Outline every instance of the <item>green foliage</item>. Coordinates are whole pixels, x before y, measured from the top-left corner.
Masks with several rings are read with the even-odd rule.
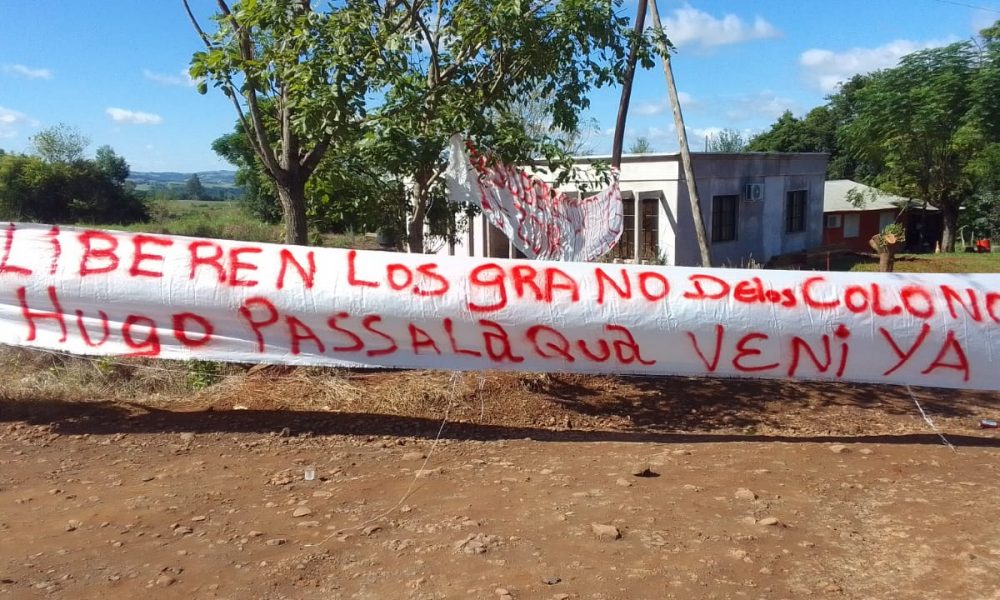
[[[78,160],[71,163],[57,163],[47,162],[38,157],[13,154],[0,155],[0,219],[34,221],[50,223],[96,222],[122,224],[137,222],[147,217],[147,208],[142,198],[126,184],[113,179],[94,161]]]
[[[76,129],[61,123],[41,131],[31,138],[31,143],[37,155],[46,162],[68,164],[82,159],[84,151],[91,141]]]
[[[158,201],[151,203],[150,220],[127,226],[126,230],[194,237],[275,243],[281,240],[281,232],[279,227],[248,217],[237,202],[202,202],[182,201]]]
[[[238,120],[233,132],[217,138],[212,145],[214,151],[237,168],[235,179],[236,184],[243,187],[244,192],[241,202],[248,216],[266,223],[275,224],[281,222],[282,212],[273,180],[269,178],[263,165],[253,149],[253,144]]]
[[[205,200],[207,196],[206,191],[197,174],[192,174],[185,184],[186,199],[197,200]]]
[[[623,72],[628,43],[632,36],[626,19],[615,14],[619,4],[610,0],[557,0],[530,6],[518,0],[441,1],[435,4],[415,5],[410,14],[415,26],[404,32],[401,45],[387,54],[386,64],[404,67],[384,70],[386,87],[383,105],[374,110],[373,152],[390,173],[413,181],[412,212],[409,221],[409,243],[411,251],[423,250],[423,225],[434,196],[440,192],[443,152],[452,133],[461,132],[509,163],[525,163],[543,157],[551,170],[570,165],[572,145],[565,135],[579,131],[579,114],[589,106],[589,90],[618,82]],[[518,101],[535,96],[546,99],[542,119],[550,124],[547,132],[526,125]],[[651,64],[648,44],[643,43],[640,55],[645,65]]]
[[[113,149],[107,145],[103,145],[96,150],[94,162],[100,171],[104,173],[110,180],[120,185],[124,185],[130,173],[130,167],[123,157],[117,155]]]
[[[978,239],[986,238],[1000,242],[1000,195],[994,192],[981,192],[972,196],[965,204],[960,219],[960,228]]]
[[[975,206],[962,217],[963,224],[995,232],[993,203],[1000,189],[1000,22],[981,32],[980,39],[916,52],[902,58],[896,67],[850,79],[822,105],[800,120],[787,111],[769,130],[750,140],[751,151],[818,151],[831,153],[827,177],[855,179],[907,197],[921,200],[940,210],[944,221],[943,250],[953,250],[962,205],[970,201]]]
[[[218,362],[194,359],[187,362],[187,383],[190,388],[194,390],[201,390],[211,386],[222,380],[222,365]]]
[[[857,111],[857,93],[866,86],[872,77],[866,75],[857,75],[840,86],[838,91],[827,98],[827,104],[813,109],[801,119],[795,117],[787,110],[768,130],[753,137],[747,142],[747,150],[762,152],[821,152],[830,154],[827,175],[827,179],[846,179],[865,178],[870,171],[860,160],[845,149],[839,138],[841,128],[853,120]]]
[[[652,145],[648,138],[641,136],[635,139],[628,149],[627,152],[631,154],[643,154],[652,153],[654,150]]]
[[[902,224],[894,222],[887,225],[873,238],[880,251],[887,246],[899,245],[905,242],[905,229]]]
[[[552,167],[568,164],[582,126],[578,116],[589,104],[588,91],[620,80],[631,35],[626,19],[617,15],[621,0],[557,0],[530,5],[518,0],[441,0],[436,3],[375,2],[334,4],[317,11],[308,3],[288,3],[277,0],[247,0],[228,6],[221,1],[216,31],[204,35],[206,50],[192,56],[191,75],[222,89],[237,105],[244,140],[221,141],[215,149],[237,159],[234,163],[260,175],[255,182],[247,172],[244,183],[257,213],[270,204],[264,180],[274,186],[288,224],[300,205],[310,220],[323,228],[364,227],[396,228],[409,217],[411,250],[422,250],[425,219],[442,211],[432,200],[441,196],[443,152],[451,135],[460,131],[513,164],[544,157]],[[533,97],[542,98],[541,129],[527,120],[519,104]],[[644,44],[639,57],[647,67],[652,59]],[[413,183],[409,194],[399,192],[403,179]]]
[[[742,133],[734,129],[728,128],[722,130],[716,135],[709,137],[706,147],[706,152],[731,153],[738,153],[747,151],[748,141]]]
[[[190,74],[201,81],[198,91],[205,93],[210,82],[232,100],[258,167],[275,188],[286,223],[286,242],[307,244],[305,186],[331,146],[336,145],[359,129],[365,112],[365,96],[371,89],[370,79],[379,62],[379,55],[388,44],[388,34],[377,27],[380,19],[395,18],[400,6],[396,2],[381,9],[373,3],[329,4],[324,11],[314,10],[310,2],[289,3],[282,0],[248,0],[227,5],[223,0],[218,1],[220,12],[214,19],[218,29],[210,34],[203,31],[184,0],[184,4],[206,47],[192,56]],[[403,23],[390,27],[396,33]]]
[[[975,117],[977,109],[971,83],[975,78],[978,61],[971,42],[962,42],[939,48],[925,50],[902,57],[898,67],[878,73],[858,95],[858,111],[853,121],[842,129],[842,139],[852,153],[876,167],[875,183],[886,189],[909,197],[920,198],[941,210],[944,223],[943,249],[950,252],[954,246],[959,208],[975,189],[971,168],[977,154],[984,146],[984,130]]]
[[[855,187],[847,191],[846,198],[854,207],[862,209],[868,204],[876,201],[884,193],[876,188]]]

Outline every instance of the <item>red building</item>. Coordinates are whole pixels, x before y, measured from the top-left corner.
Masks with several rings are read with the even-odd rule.
[[[824,183],[824,217],[823,244],[830,246],[845,246],[849,249],[860,252],[870,252],[869,239],[893,222],[900,222],[906,228],[906,251],[933,251],[935,243],[940,239],[941,221],[939,211],[931,207],[923,208],[922,203],[882,192],[869,186],[849,180],[831,180]],[[864,201],[857,207],[851,200],[860,198]]]

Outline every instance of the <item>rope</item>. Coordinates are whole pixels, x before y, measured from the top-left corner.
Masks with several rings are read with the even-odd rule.
[[[452,393],[449,398],[449,402],[436,436],[419,470],[414,472],[414,476],[405,492],[395,504],[385,511],[359,524],[335,531],[319,542],[311,544],[306,544],[302,547],[309,548],[322,546],[335,536],[341,535],[346,532],[359,530],[372,523],[383,519],[398,509],[413,493],[418,481],[421,472],[425,471],[428,464],[431,459],[440,440],[456,397],[457,381],[462,372],[454,371],[450,380],[450,389]]]
[[[939,430],[935,424],[924,410],[910,386],[906,384],[906,389],[917,408],[925,421],[929,426],[940,438],[945,445],[950,448],[953,452],[957,452],[957,450],[947,439],[943,433]]]

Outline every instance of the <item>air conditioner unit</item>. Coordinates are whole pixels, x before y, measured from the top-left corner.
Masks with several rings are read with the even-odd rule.
[[[760,183],[749,183],[745,185],[744,196],[744,201],[762,201],[764,196],[764,184]]]

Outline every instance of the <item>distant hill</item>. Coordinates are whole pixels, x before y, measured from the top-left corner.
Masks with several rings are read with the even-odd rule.
[[[166,186],[175,185],[184,185],[193,173],[167,172],[132,172],[128,180],[134,183],[138,186],[158,184]],[[235,171],[224,170],[196,172],[203,186],[208,187],[235,187]]]

